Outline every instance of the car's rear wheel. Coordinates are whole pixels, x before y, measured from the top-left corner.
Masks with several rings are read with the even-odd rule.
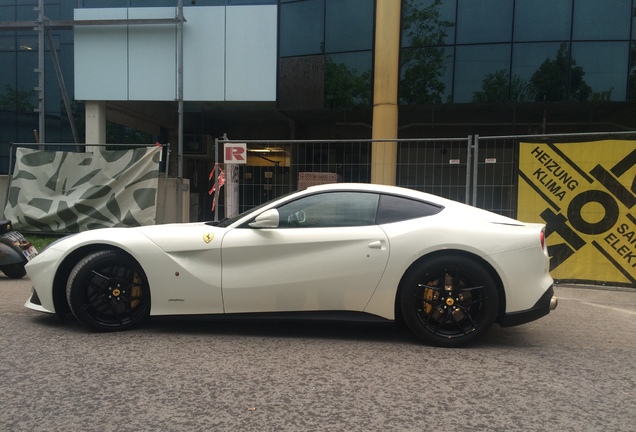
[[[491,276],[482,266],[470,259],[456,255],[450,256],[439,256],[424,261],[408,273],[403,282],[400,300],[401,309],[405,322],[414,334],[429,344],[446,347],[458,347],[467,345],[479,339],[488,329],[496,319],[499,302],[497,289]]]
[[[146,276],[139,264],[129,255],[113,250],[103,250],[89,254],[75,266],[68,279],[66,290],[67,300],[72,312],[81,323],[97,331],[115,331],[131,329],[142,324],[149,318],[150,310],[150,291]]]

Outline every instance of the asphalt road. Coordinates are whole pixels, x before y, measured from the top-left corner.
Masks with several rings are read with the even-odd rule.
[[[0,431],[477,431],[636,431],[636,290],[622,291],[558,287],[559,307],[548,316],[528,325],[504,329],[495,326],[481,343],[469,349],[443,349],[424,346],[404,331],[377,325],[250,322],[228,322],[205,319],[154,319],[143,329],[123,333],[95,334],[73,321],[66,322],[22,307],[30,288],[29,280],[13,281],[0,276]]]

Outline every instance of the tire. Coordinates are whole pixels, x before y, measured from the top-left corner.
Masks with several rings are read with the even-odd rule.
[[[25,276],[26,272],[24,264],[13,264],[7,265],[0,267],[0,270],[8,277],[12,279],[19,279]]]
[[[150,291],[146,276],[139,264],[129,255],[113,250],[102,250],[91,254],[84,258],[73,268],[67,281],[66,291],[67,301],[72,312],[79,322],[96,331],[119,331],[128,330],[142,325],[149,319],[150,311]]]
[[[400,304],[403,317],[407,325],[414,334],[428,344],[443,347],[463,347],[475,342],[490,328],[497,316],[499,304],[499,298],[496,286],[488,271],[474,261],[460,256],[439,256],[423,262],[408,273],[403,281],[400,297]]]

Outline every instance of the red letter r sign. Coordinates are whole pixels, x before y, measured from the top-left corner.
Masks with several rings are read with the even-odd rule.
[[[224,163],[229,164],[247,164],[247,145],[244,143],[225,143],[224,146]]]

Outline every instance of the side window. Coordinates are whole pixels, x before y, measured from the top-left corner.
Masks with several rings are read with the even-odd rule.
[[[430,203],[407,198],[389,195],[381,195],[377,221],[378,224],[384,224],[408,220],[434,215],[442,211],[443,207]]]
[[[379,195],[372,193],[348,192],[329,192],[307,196],[287,204],[278,208],[280,219],[279,228],[311,227],[332,227],[363,226],[375,224]]]

